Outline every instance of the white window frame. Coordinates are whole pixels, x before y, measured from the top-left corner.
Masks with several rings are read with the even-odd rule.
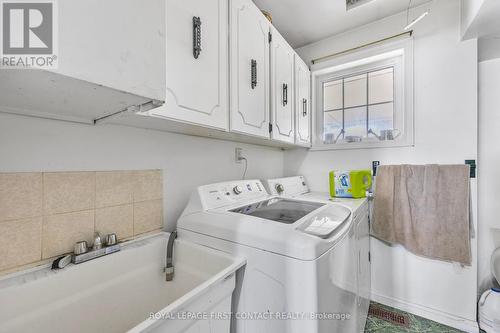
[[[313,66],[312,71],[312,81],[313,139],[312,150],[330,150],[414,146],[414,125],[413,72],[413,38],[404,39],[340,56]],[[363,73],[389,67],[394,67],[394,128],[401,131],[401,135],[391,141],[379,141],[373,134],[358,143],[348,143],[340,140],[336,143],[324,143],[323,124],[324,120],[323,105],[323,83],[344,77]]]

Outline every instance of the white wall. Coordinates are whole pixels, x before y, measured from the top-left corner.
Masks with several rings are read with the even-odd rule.
[[[498,19],[500,15],[500,2],[497,0],[462,0],[463,5],[462,12],[462,38],[464,39],[499,36],[500,30]]]
[[[492,278],[490,266],[490,256],[494,249],[500,246],[500,215],[498,211],[498,204],[500,200],[500,107],[500,58],[479,63],[479,157],[478,164],[479,182],[478,186],[479,228],[479,248],[478,271],[480,292],[492,286]]]
[[[151,169],[155,168],[164,170],[165,229],[172,230],[192,191],[198,185],[242,178],[244,164],[235,164],[234,159],[234,147],[241,147],[248,160],[247,178],[281,177],[283,173],[283,152],[279,149],[223,141],[128,127],[105,125],[95,127],[84,125],[10,115],[0,114],[0,172],[105,170]]]
[[[460,13],[459,2],[454,0],[438,0],[415,9],[422,11],[431,6],[431,14],[414,27],[415,147],[334,151],[291,151],[285,153],[285,175],[304,174],[312,189],[324,191],[328,190],[328,171],[336,169],[346,169],[371,168],[371,161],[378,160],[383,164],[411,163],[415,164],[436,163],[448,164],[452,163],[463,164],[465,159],[477,159],[477,40],[460,42]],[[430,318],[463,328],[473,327],[476,319],[477,268],[475,260],[472,267],[462,268],[453,264],[421,258],[411,254],[399,246],[391,247],[372,239],[372,289],[375,299],[392,304]],[[406,12],[333,37],[296,50],[306,61],[337,52],[401,32],[406,22]],[[476,181],[472,180],[473,215],[476,216]],[[472,250],[475,257],[477,244],[475,238],[472,243]]]
[[[464,36],[467,32],[480,10],[485,1],[486,0],[461,0],[461,35]]]
[[[484,61],[493,59],[500,58],[500,31],[499,32],[499,36],[496,37],[482,38],[478,40],[478,59],[480,63]],[[498,28],[500,29],[500,24]]]

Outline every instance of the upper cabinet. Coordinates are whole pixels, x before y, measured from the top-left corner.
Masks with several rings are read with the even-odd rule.
[[[223,130],[228,130],[228,0],[167,0],[167,78],[167,103],[163,106],[154,110],[150,113],[155,116],[171,118],[189,123],[201,125]]]
[[[230,7],[230,129],[234,132],[247,134],[265,138],[269,138],[269,104],[270,83],[269,78],[269,36],[271,25],[251,0],[230,0]]]
[[[295,132],[295,143],[302,146],[311,147],[311,119],[310,86],[310,71],[308,67],[299,56],[295,55],[295,125],[296,123]]]
[[[25,4],[11,4],[3,9],[3,15],[11,21],[10,29],[20,29],[7,35],[0,47],[2,62],[0,66],[0,112],[18,114],[98,125],[109,123],[281,147],[310,146],[310,113],[309,70],[286,41],[251,0],[83,0],[61,1],[54,0],[32,10]],[[45,47],[51,52],[44,58],[54,62],[52,66],[17,66],[5,63],[6,59],[21,59],[39,58],[35,51],[43,53]],[[44,31],[52,32],[50,36],[28,31],[30,39],[24,36],[23,17],[29,17],[33,13],[42,17]]]
[[[3,63],[0,69],[0,112],[6,112],[94,124],[95,120],[125,110],[141,110],[150,109],[162,104],[165,99],[165,51],[166,47],[165,32],[166,16],[164,0],[147,0],[139,2],[135,0],[75,0],[47,2],[44,7],[24,8],[5,8],[4,15],[11,20],[10,38],[3,42],[2,56],[13,60],[18,65],[22,64],[16,60],[36,59],[35,66],[14,66]],[[45,33],[37,35],[30,31],[30,38],[24,35],[21,11],[25,17],[36,14],[36,20],[41,19]]]
[[[271,135],[272,139],[292,143],[295,141],[295,132],[294,125],[295,121],[294,92],[294,60],[295,52],[286,41],[278,32],[275,28],[272,28],[271,49],[271,102],[272,130]]]

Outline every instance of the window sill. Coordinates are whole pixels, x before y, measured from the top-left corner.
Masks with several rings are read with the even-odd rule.
[[[338,150],[373,149],[389,148],[400,147],[413,147],[415,143],[404,140],[396,140],[394,141],[373,141],[369,142],[349,143],[328,144],[318,143],[314,143],[310,149],[310,151],[319,151]]]

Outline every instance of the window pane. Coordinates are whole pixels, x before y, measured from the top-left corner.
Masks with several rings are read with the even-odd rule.
[[[394,93],[393,74],[394,69],[392,68],[385,69],[369,73],[368,75],[369,79],[369,104],[379,103],[393,101],[394,97]]]
[[[327,143],[332,143],[338,135],[342,129],[343,117],[342,111],[332,111],[324,113],[324,141]]]
[[[388,103],[386,104],[382,104],[371,106],[369,108],[369,126],[378,136],[381,130],[392,129],[394,125],[393,122],[393,111],[394,103]]]
[[[342,93],[342,80],[338,80],[330,82],[324,82],[324,92],[323,90],[324,97],[324,103],[323,110],[325,111],[337,109],[341,109],[343,107],[342,102],[343,102]]]
[[[365,106],[351,109],[346,109],[344,114],[345,118],[344,129],[345,127],[345,136],[358,136],[365,137],[367,133],[367,128],[366,130],[367,122],[367,110]]]
[[[345,78],[344,84],[345,90],[345,94],[344,98],[345,103],[345,107],[361,106],[367,104],[367,83],[366,85],[367,78],[366,74]]]

